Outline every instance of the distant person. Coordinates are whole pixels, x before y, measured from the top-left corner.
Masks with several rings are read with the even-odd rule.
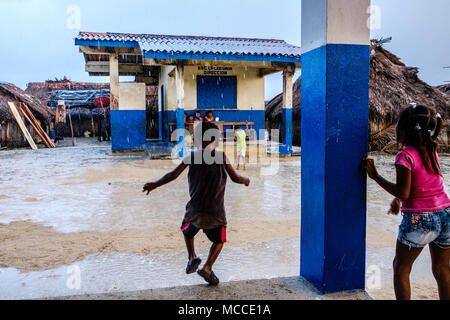
[[[214,122],[213,112],[212,111],[208,111],[204,119],[204,121],[209,122]]]
[[[201,117],[201,113],[200,111],[196,111],[195,116],[195,121],[198,122],[202,122],[203,120],[202,115]]]
[[[246,170],[246,150],[247,144],[246,140],[248,128],[248,122],[246,122],[246,125],[245,130],[243,126],[239,127],[235,130],[235,138],[234,138],[237,144],[237,170],[241,169],[240,168],[240,161],[242,158],[243,166],[243,170]]]
[[[186,273],[191,274],[197,271],[202,261],[195,252],[194,239],[197,233],[202,229],[212,244],[208,258],[202,269],[197,272],[203,279],[211,285],[219,285],[219,279],[214,273],[212,268],[221,251],[226,240],[226,230],[227,222],[224,204],[224,196],[228,175],[233,182],[249,186],[250,180],[238,174],[229,162],[224,152],[216,150],[218,131],[218,127],[214,124],[205,122],[196,126],[194,137],[201,137],[200,141],[193,141],[199,149],[185,158],[176,168],[157,181],[148,183],[144,186],[143,191],[149,193],[159,187],[177,179],[185,169],[189,167],[188,177],[190,200],[187,204],[184,219],[181,226],[181,230],[184,235],[189,260],[186,269]],[[206,140],[212,133],[212,137]]]
[[[449,265],[450,251],[450,200],[444,189],[444,184],[437,151],[437,139],[441,130],[443,121],[440,116],[427,107],[413,105],[401,112],[396,129],[398,143],[405,147],[396,157],[396,183],[391,183],[379,175],[372,159],[363,159],[362,166],[367,172],[369,177],[374,180],[384,189],[395,197],[388,213],[395,215],[402,211],[403,219],[399,229],[395,258],[393,264],[395,293],[398,300],[411,300],[410,274],[413,264],[425,246],[429,245],[432,263],[432,270],[438,286],[440,299],[445,300],[450,299],[450,269]]]
[[[105,126],[104,128],[105,120],[105,109],[103,108],[98,109],[100,110],[99,114],[97,116],[97,133],[98,141],[101,142],[105,140]]]
[[[188,115],[186,123],[185,128],[189,133],[191,135],[193,135],[195,120],[194,116],[192,115]]]
[[[55,143],[60,140],[64,140],[65,123],[66,115],[66,111],[65,104],[63,103],[58,103],[56,110],[55,117],[55,137],[54,141]]]
[[[187,118],[187,123],[189,123],[190,124],[195,122],[195,119],[193,115],[189,115]]]

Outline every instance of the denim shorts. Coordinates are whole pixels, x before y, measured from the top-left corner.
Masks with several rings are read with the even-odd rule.
[[[450,228],[449,224],[450,220],[450,207],[445,209],[428,213],[403,213],[403,219],[399,229],[398,239],[401,243],[411,247],[422,248],[431,243],[435,243],[442,246],[450,246]]]

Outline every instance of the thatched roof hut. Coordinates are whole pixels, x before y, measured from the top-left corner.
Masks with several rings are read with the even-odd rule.
[[[46,105],[48,100],[50,96],[54,91],[63,90],[73,91],[78,90],[100,90],[109,89],[109,83],[98,83],[76,82],[65,78],[60,80],[48,80],[44,82],[36,82],[28,83],[25,92],[34,96],[43,102],[42,103]]]
[[[21,89],[10,83],[0,82],[0,143],[2,147],[20,147],[29,146],[7,102],[13,102],[18,108],[20,103],[26,104],[36,118],[40,122],[43,129],[48,131],[53,113],[47,106],[43,104],[36,98],[27,94]],[[40,139],[30,124],[25,121],[25,125],[30,133],[36,141],[39,141]]]
[[[450,114],[450,96],[424,82],[418,78],[418,68],[406,66],[399,58],[387,50],[377,41],[373,40],[371,44],[370,75],[370,101],[369,105],[370,129],[370,151],[396,149],[394,130],[394,125],[402,109],[412,102],[426,105],[436,110],[448,119]],[[281,123],[282,99],[281,94],[266,104],[266,116],[267,128],[279,128]],[[300,146],[300,79],[294,84],[294,106],[293,143]]]
[[[9,107],[8,102],[13,102],[17,105],[20,103],[25,103],[33,113],[36,118],[46,125],[50,123],[53,112],[44,104],[42,104],[40,100],[24,92],[23,90],[12,84],[3,82],[0,82],[0,122],[5,121],[5,122],[16,121]]]

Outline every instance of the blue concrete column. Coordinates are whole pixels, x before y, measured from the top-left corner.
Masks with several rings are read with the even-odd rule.
[[[112,151],[119,151],[144,150],[146,139],[146,114],[145,110],[110,110],[112,138]]]
[[[176,114],[177,142],[177,146],[178,156],[181,158],[185,157],[184,156],[184,132],[185,128],[184,123],[184,109],[177,108],[176,110]]]
[[[178,64],[175,69],[176,71],[176,112],[177,134],[177,151],[180,158],[184,158],[184,132],[185,128],[184,123],[184,96],[185,98],[184,89],[184,65]]]
[[[295,67],[291,69],[286,69],[283,73],[283,100],[282,105],[283,109],[282,116],[282,144],[279,149],[280,155],[288,155],[292,154],[292,128],[293,88],[293,78],[295,70]]]
[[[302,119],[302,164],[301,177],[302,191],[301,250],[300,273],[319,290],[324,293],[365,288],[366,220],[366,177],[359,169],[360,162],[367,155],[368,145],[368,111],[369,95],[370,31],[367,25],[370,0],[302,0]]]

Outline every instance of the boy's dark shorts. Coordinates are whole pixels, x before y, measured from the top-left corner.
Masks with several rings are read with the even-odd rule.
[[[205,230],[204,228],[203,232],[205,233],[209,240],[215,244],[222,244],[226,242],[226,226],[219,226],[219,227],[212,229]],[[183,232],[184,236],[190,239],[193,239],[197,234],[197,233],[201,230],[188,222],[184,221],[183,222],[181,228],[182,233]]]

